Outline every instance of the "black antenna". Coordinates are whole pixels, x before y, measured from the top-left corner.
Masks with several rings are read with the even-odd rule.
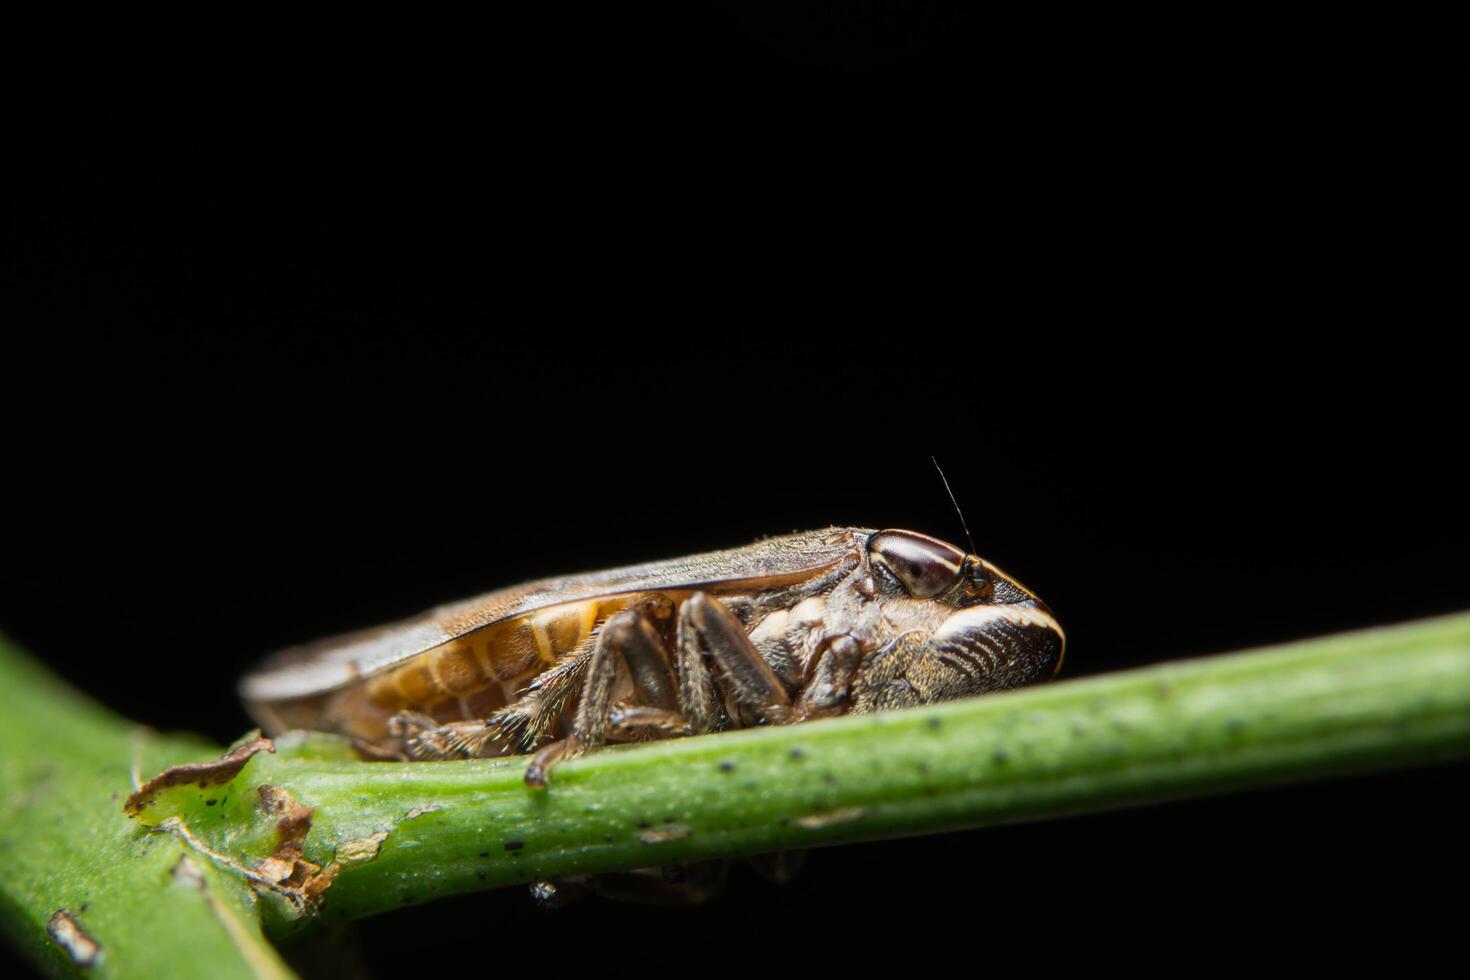
[[[931,460],[939,474],[959,518],[972,554],[978,554],[974,543],[961,509],[946,477],[935,456],[931,456]]]

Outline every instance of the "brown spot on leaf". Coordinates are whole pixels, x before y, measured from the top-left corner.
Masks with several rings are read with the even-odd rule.
[[[376,858],[382,844],[389,836],[389,831],[381,831],[368,836],[347,841],[339,844],[335,852],[335,865],[349,865],[368,862]]]
[[[260,751],[275,752],[274,745],[268,738],[258,737],[241,744],[216,760],[172,766],[150,779],[124,801],[124,811],[130,816],[136,816],[152,803],[159,792],[170,787],[193,784],[206,788],[227,783],[235,777],[249,760]]]
[[[804,829],[818,829],[859,819],[868,813],[868,808],[860,806],[854,806],[819,812],[795,818],[791,823]]]
[[[65,908],[53,914],[48,921],[47,930],[52,941],[62,948],[76,965],[85,968],[94,964],[100,955],[101,947],[82,927],[75,917]]]
[[[340,865],[333,863],[308,878],[302,885],[301,892],[307,910],[314,910],[320,903],[324,894],[334,881],[336,875],[340,869]]]
[[[687,838],[692,835],[692,830],[687,826],[680,824],[670,824],[664,827],[640,831],[637,836],[639,841],[645,844],[658,844]]]
[[[276,818],[277,843],[275,850],[255,867],[254,872],[298,903],[306,911],[314,910],[342,867],[336,860],[325,868],[304,858],[303,844],[310,831],[314,810],[299,803],[284,788],[266,784],[258,788],[260,810]]]
[[[288,890],[293,890],[290,880],[296,872],[297,864],[297,859],[290,857],[280,857],[273,855],[259,862],[255,868],[255,873],[272,885],[276,885]]]
[[[267,814],[277,817],[277,852],[292,844],[299,845],[309,832],[314,809],[299,804],[283,787],[264,784],[258,788],[260,809]]]
[[[271,785],[261,785],[258,790],[260,810],[276,819],[277,840],[275,850],[256,867],[257,873],[271,882],[289,890],[298,891],[310,877],[320,870],[320,866],[305,860],[303,856],[303,843],[310,830],[314,810],[299,803],[283,788]]]

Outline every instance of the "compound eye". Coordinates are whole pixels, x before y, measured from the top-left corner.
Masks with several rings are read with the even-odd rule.
[[[952,585],[962,572],[965,556],[962,551],[944,542],[913,532],[901,530],[886,530],[873,535],[868,545],[871,557],[893,573],[914,597],[925,598],[939,594]]]

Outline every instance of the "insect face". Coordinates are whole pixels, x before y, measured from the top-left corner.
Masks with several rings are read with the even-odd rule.
[[[1051,677],[1060,666],[1065,643],[1063,631],[1048,609],[1025,587],[992,564],[941,541],[908,531],[886,530],[873,534],[868,543],[868,560],[878,582],[882,618],[869,636],[870,649],[853,683],[852,711],[863,712],[930,703],[1018,686]]]

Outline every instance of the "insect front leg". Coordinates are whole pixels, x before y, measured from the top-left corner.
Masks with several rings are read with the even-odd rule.
[[[612,699],[620,662],[628,669],[639,703],[657,714],[630,717],[625,708],[618,720],[620,729],[632,727],[687,729],[687,723],[678,714],[677,684],[664,652],[662,638],[643,612],[630,608],[607,619],[593,648],[569,738],[549,744],[533,755],[524,778],[531,787],[544,788],[549,769],[563,758],[575,756],[605,743],[613,713]]]
[[[850,688],[859,670],[863,655],[862,645],[851,635],[842,634],[823,640],[823,646],[813,659],[798,702],[797,711],[803,720],[842,714],[848,709]]]

